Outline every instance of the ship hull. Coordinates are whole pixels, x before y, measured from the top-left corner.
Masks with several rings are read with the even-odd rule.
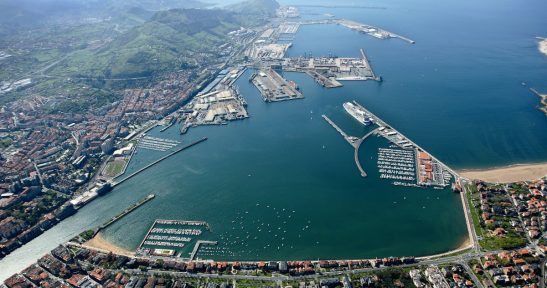
[[[372,124],[372,123],[368,116],[360,109],[355,105],[349,102],[347,102],[343,104],[343,106],[347,113],[349,114],[360,123],[363,125],[367,126]]]

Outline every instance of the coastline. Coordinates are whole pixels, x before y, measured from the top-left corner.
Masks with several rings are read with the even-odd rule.
[[[134,252],[124,248],[118,246],[113,244],[105,239],[101,234],[102,233],[98,233],[95,237],[86,242],[81,245],[84,247],[105,251],[120,255],[131,257],[135,256]]]
[[[487,168],[488,169],[469,169],[459,170],[458,173],[462,177],[470,179],[476,179],[496,183],[509,183],[521,181],[530,181],[539,179],[547,176],[547,161],[542,163],[526,164],[516,164],[507,166]]]

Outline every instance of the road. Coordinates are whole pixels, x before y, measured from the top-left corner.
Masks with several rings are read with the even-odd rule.
[[[468,229],[468,233],[471,238],[473,249],[476,253],[480,251],[480,247],[474,224],[470,205],[473,205],[468,201],[467,200],[467,196],[469,192],[466,189],[466,182],[462,182],[462,191],[460,192],[462,200],[462,203],[466,220],[466,224]]]

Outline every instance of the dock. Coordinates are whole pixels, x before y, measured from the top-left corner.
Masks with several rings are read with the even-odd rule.
[[[143,205],[155,198],[155,194],[151,194],[146,197],[142,199],[134,204],[130,206],[120,213],[112,218],[107,222],[98,227],[95,231],[93,235],[94,238],[98,233],[127,215]]]
[[[166,159],[178,153],[194,146],[198,144],[207,140],[209,138],[205,137],[204,137],[187,145],[176,150],[164,156],[157,160],[138,170],[129,175],[123,179],[113,184],[112,187],[114,187],[130,179],[144,171],[152,167]]]
[[[217,245],[218,243],[217,241],[199,240],[198,240],[195,245],[192,252],[191,253],[190,257],[190,261],[193,261],[194,260],[197,253],[198,252],[201,245]]]

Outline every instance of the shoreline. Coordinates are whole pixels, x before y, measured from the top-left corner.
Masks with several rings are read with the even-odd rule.
[[[105,239],[101,234],[102,233],[98,233],[95,237],[82,244],[83,247],[100,250],[114,253],[115,254],[131,257],[132,257],[136,256],[134,252],[129,250],[113,244]]]
[[[457,171],[459,175],[465,178],[473,180],[476,179],[496,183],[509,183],[523,181],[533,181],[547,176],[547,162],[543,162],[541,163],[517,164],[481,169],[463,169]]]
[[[78,244],[70,242],[66,242],[70,245],[82,246],[81,247],[105,253],[111,253],[132,258],[148,258],[146,257],[138,257],[135,252],[129,250],[116,245],[106,240],[99,232],[95,237],[82,244]],[[440,253],[423,256],[407,256],[410,257],[414,257],[421,260],[436,258],[445,256],[464,251],[473,247],[471,239],[468,235],[456,248]],[[373,258],[353,259],[330,259],[326,261],[352,261],[365,260],[378,259],[378,257]],[[257,263],[264,260],[233,260],[231,261],[251,262],[255,262]],[[288,261],[320,261],[318,260],[285,260]],[[177,259],[174,261],[184,261],[181,259]],[[397,256],[400,257],[408,257],[406,256]],[[206,262],[210,260],[202,260]],[[223,261],[222,259],[217,261]]]

